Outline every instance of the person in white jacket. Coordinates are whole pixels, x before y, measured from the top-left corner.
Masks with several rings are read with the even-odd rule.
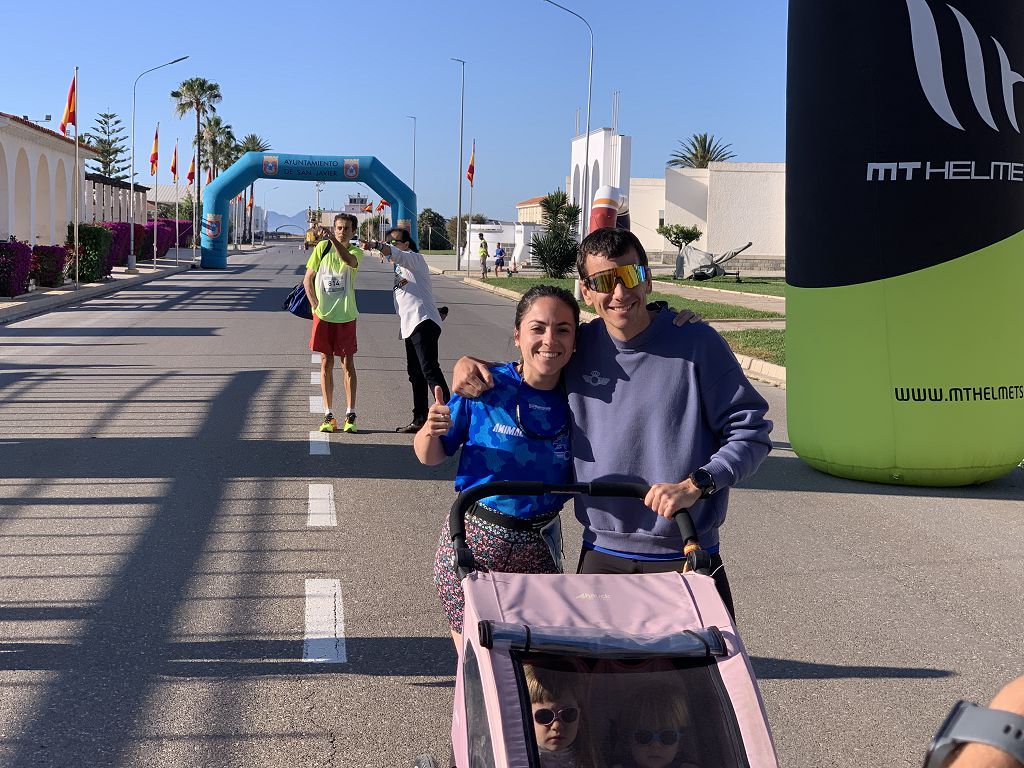
[[[396,428],[396,432],[410,434],[417,433],[426,419],[430,402],[429,396],[437,385],[441,388],[446,403],[450,396],[449,388],[438,362],[438,347],[442,318],[435,303],[431,286],[429,268],[407,229],[393,228],[387,232],[387,244],[374,241],[365,244],[380,252],[382,261],[386,259],[395,264],[394,297],[396,311],[400,319],[400,334],[406,344],[407,370],[413,393],[413,417],[409,424]]]

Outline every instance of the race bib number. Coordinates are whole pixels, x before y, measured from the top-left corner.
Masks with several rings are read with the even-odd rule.
[[[347,290],[348,276],[346,271],[341,273],[324,273],[321,280],[322,289],[324,293],[330,295],[342,294]]]

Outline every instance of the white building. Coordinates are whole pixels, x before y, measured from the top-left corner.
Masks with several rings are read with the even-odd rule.
[[[673,262],[677,249],[656,232],[662,224],[696,225],[704,234],[694,244],[697,248],[718,254],[752,242],[753,246],[730,263],[743,269],[783,271],[785,260],[785,163],[712,163],[707,169],[683,169],[666,167],[664,178],[630,178],[631,138],[616,134],[611,128],[600,128],[590,132],[590,156],[589,202],[599,186],[607,184],[626,191],[629,199],[631,229],[639,238],[653,261]],[[566,181],[572,201],[588,209],[581,195],[586,136],[578,135],[572,139],[570,173]]]
[[[17,115],[0,112],[0,238],[5,239],[12,235],[33,245],[63,244],[66,239],[68,221],[74,217],[75,142],[58,133]],[[78,174],[84,191],[84,162],[98,157],[95,151],[83,145],[80,149]],[[89,220],[82,214],[81,221]]]

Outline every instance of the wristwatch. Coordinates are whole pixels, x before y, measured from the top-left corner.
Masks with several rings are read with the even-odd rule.
[[[936,734],[926,756],[924,768],[942,768],[954,751],[964,744],[970,742],[982,743],[1002,750],[1024,765],[1024,717],[1008,712],[984,707],[962,700],[955,704]]]
[[[706,499],[715,493],[717,489],[713,476],[706,468],[699,468],[690,474],[688,479],[701,491],[700,499]]]

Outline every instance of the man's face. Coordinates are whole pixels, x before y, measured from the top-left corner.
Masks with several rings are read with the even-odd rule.
[[[650,316],[646,308],[646,298],[652,288],[650,278],[631,289],[625,288],[622,282],[617,280],[612,292],[602,293],[581,285],[582,295],[586,303],[592,305],[599,316],[605,321],[609,334],[621,340],[628,340],[638,335],[650,325]],[[606,254],[588,254],[586,262],[586,273],[589,277],[599,272],[622,266],[639,264],[639,256],[634,248],[630,248],[624,255],[614,259],[609,258]]]
[[[340,219],[334,222],[334,233],[337,239],[344,243],[350,240],[354,233],[351,223],[346,219]]]
[[[409,250],[410,244],[405,241],[403,232],[392,232],[388,234],[388,244],[401,250]]]

